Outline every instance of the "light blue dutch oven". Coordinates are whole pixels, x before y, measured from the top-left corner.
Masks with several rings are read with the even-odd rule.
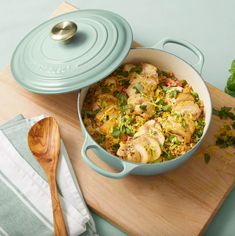
[[[162,173],[174,169],[182,164],[189,159],[200,145],[208,129],[211,118],[211,108],[212,110],[210,95],[204,82],[200,75],[204,63],[203,55],[197,48],[188,42],[184,41],[167,38],[162,40],[150,48],[144,48],[130,49],[132,42],[132,32],[128,23],[120,16],[112,12],[103,10],[79,10],[53,18],[41,24],[24,37],[15,50],[11,62],[11,69],[15,79],[19,84],[28,90],[36,93],[47,94],[55,94],[81,90],[78,97],[77,107],[81,126],[85,140],[81,152],[83,160],[94,170],[105,176],[118,179],[130,174],[141,175],[153,175]],[[94,141],[87,131],[83,123],[81,116],[81,109],[89,86],[103,79],[111,73],[121,64],[128,62],[148,62],[155,65],[163,70],[172,71],[178,78],[186,80],[200,96],[204,103],[206,116],[206,124],[203,135],[198,143],[189,151],[183,155],[175,159],[161,163],[151,164],[137,164],[122,160],[106,151]],[[168,52],[164,51],[164,45],[168,43],[177,44],[190,50],[197,56],[198,62],[192,66],[178,57]],[[98,166],[88,157],[87,153],[88,149],[92,149],[99,157],[111,166],[119,170],[119,173],[112,173],[105,170]]]
[[[122,63],[130,63],[147,62],[155,65],[163,70],[174,72],[177,78],[185,79],[199,95],[204,104],[205,110],[205,119],[206,123],[202,137],[196,145],[188,152],[172,160],[166,161],[162,163],[146,164],[139,163],[139,164],[123,160],[111,154],[104,149],[97,143],[95,141],[88,132],[85,127],[81,116],[81,111],[83,103],[89,87],[82,89],[78,96],[77,106],[79,118],[83,134],[85,139],[81,152],[83,160],[95,171],[102,175],[112,178],[119,179],[131,174],[132,175],[154,175],[164,173],[178,167],[191,158],[202,142],[208,130],[210,124],[212,111],[211,99],[206,85],[200,74],[202,70],[204,59],[203,55],[200,50],[190,43],[185,41],[168,38],[165,38],[150,48],[141,48],[131,49],[127,57]],[[197,64],[191,65],[180,58],[168,52],[164,51],[164,46],[168,43],[177,44],[190,50],[197,56],[198,60]],[[109,165],[119,170],[119,172],[117,173],[110,172],[99,166],[90,159],[87,152],[90,148],[95,154]]]

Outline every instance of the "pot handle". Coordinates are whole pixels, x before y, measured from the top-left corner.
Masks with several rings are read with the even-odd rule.
[[[98,166],[88,157],[87,152],[90,149],[99,149],[100,147],[91,139],[90,139],[88,135],[86,135],[84,144],[83,145],[81,150],[81,154],[84,161],[94,170],[100,174],[104,176],[116,179],[120,179],[128,175],[136,166],[135,164],[123,162],[121,160],[117,159],[120,162],[123,167],[122,171],[117,173],[110,172]]]
[[[201,74],[204,62],[204,56],[203,54],[197,47],[190,43],[184,40],[175,39],[169,38],[164,38],[161,40],[153,46],[151,47],[157,49],[164,50],[164,46],[168,43],[171,43],[180,45],[188,49],[194,53],[197,57],[198,58],[198,62],[196,64],[192,65],[197,71]]]

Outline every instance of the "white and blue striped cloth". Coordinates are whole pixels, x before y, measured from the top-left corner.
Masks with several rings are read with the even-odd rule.
[[[29,235],[42,236],[53,235],[53,221],[52,210],[49,187],[44,173],[40,166],[29,150],[27,143],[27,133],[33,123],[42,118],[41,116],[33,119],[25,119],[20,115],[0,127],[0,235],[25,236]],[[64,145],[61,143],[61,154],[60,161],[58,165],[57,181],[60,193],[60,199],[63,212],[69,235],[97,235],[95,225],[83,198]]]

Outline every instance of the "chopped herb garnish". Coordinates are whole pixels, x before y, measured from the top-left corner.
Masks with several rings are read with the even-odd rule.
[[[139,107],[144,111],[148,110],[147,109],[147,105],[140,105]]]
[[[128,79],[122,79],[124,80],[120,80],[120,84],[125,87],[127,87],[131,84],[130,83]]]
[[[233,136],[232,129],[230,125],[225,124],[220,130],[219,134],[217,135],[216,144],[217,145],[222,148],[225,148],[231,146],[235,146],[235,136]]]
[[[177,137],[173,135],[169,135],[171,136],[168,136],[167,141],[168,141],[172,144],[180,145],[181,143]]]
[[[161,99],[157,101],[156,104],[159,105],[165,105],[165,103],[163,99]]]
[[[210,156],[208,153],[204,153],[204,159],[206,164],[208,164],[210,160],[211,157]]]
[[[102,144],[105,140],[106,139],[105,135],[101,134],[100,134],[96,140],[99,144]]]
[[[183,128],[187,128],[188,126],[188,124],[187,124],[185,119],[183,118],[181,122],[181,124]]]
[[[112,145],[112,150],[116,153],[118,150],[120,146],[121,145],[117,143]]]
[[[91,117],[91,118],[95,117],[97,113],[102,109],[99,108],[95,110],[87,110],[83,109],[82,112],[83,116],[86,115],[87,117]]]
[[[127,127],[125,127],[125,133],[129,135],[132,133],[131,129]]]
[[[163,91],[167,92],[170,88],[171,90],[171,87],[168,87],[164,85],[162,87]]]
[[[177,97],[178,91],[177,90],[173,90],[169,92],[170,99],[171,98],[176,98]]]
[[[106,87],[102,87],[101,89],[102,93],[109,93],[110,92],[110,88]]]
[[[169,77],[169,74],[166,72],[159,69],[157,69],[157,72],[159,76],[164,76]]]
[[[121,135],[121,131],[119,127],[114,127],[112,132],[112,136],[115,138],[117,138]]]
[[[222,135],[218,137],[216,141],[216,145],[217,145],[221,148],[226,148],[230,146],[235,146],[235,137],[233,136],[226,135]]]
[[[226,106],[223,107],[219,110],[218,110],[214,108],[213,109],[213,115],[216,115],[220,117],[220,119],[224,119],[229,118],[233,120],[235,120],[235,115],[232,111],[231,113],[232,107],[224,107]]]
[[[135,72],[139,74],[142,72],[142,67],[139,65],[134,66],[136,67],[131,68],[130,72]]]
[[[114,94],[114,96],[118,99],[119,105],[119,106],[123,107],[123,106],[127,105],[127,96],[124,94],[116,91]]]
[[[119,75],[124,77],[128,77],[129,74],[128,71],[123,71],[122,68],[118,68],[116,71],[117,75]]]
[[[203,131],[199,129],[200,130],[196,130],[193,135],[193,137],[196,143],[197,142],[198,142],[201,137],[203,133]]]
[[[135,93],[137,94],[138,93],[142,93],[144,88],[142,84],[139,82],[133,87],[136,91]]]
[[[199,97],[198,93],[197,93],[193,91],[192,90],[191,94],[194,98],[196,102],[199,101]]]
[[[187,81],[186,80],[182,80],[180,81],[182,86],[184,87],[187,83]]]
[[[169,111],[171,109],[171,105],[169,104],[170,105],[166,105],[162,106],[162,110],[165,112]]]
[[[232,126],[234,130],[235,128],[235,121],[233,121]]]
[[[174,159],[175,157],[169,152],[167,152],[163,151],[162,156],[166,158],[168,160]]]

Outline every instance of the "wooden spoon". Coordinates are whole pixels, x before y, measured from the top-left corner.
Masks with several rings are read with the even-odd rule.
[[[54,232],[54,236],[66,236],[67,234],[64,221],[62,212],[58,196],[56,181],[56,174],[57,166],[60,150],[60,137],[59,128],[57,123],[55,119],[51,117],[48,117],[41,120],[32,126],[28,134],[28,144],[31,151],[37,160],[44,170],[47,176],[51,194],[52,204],[53,210]]]

